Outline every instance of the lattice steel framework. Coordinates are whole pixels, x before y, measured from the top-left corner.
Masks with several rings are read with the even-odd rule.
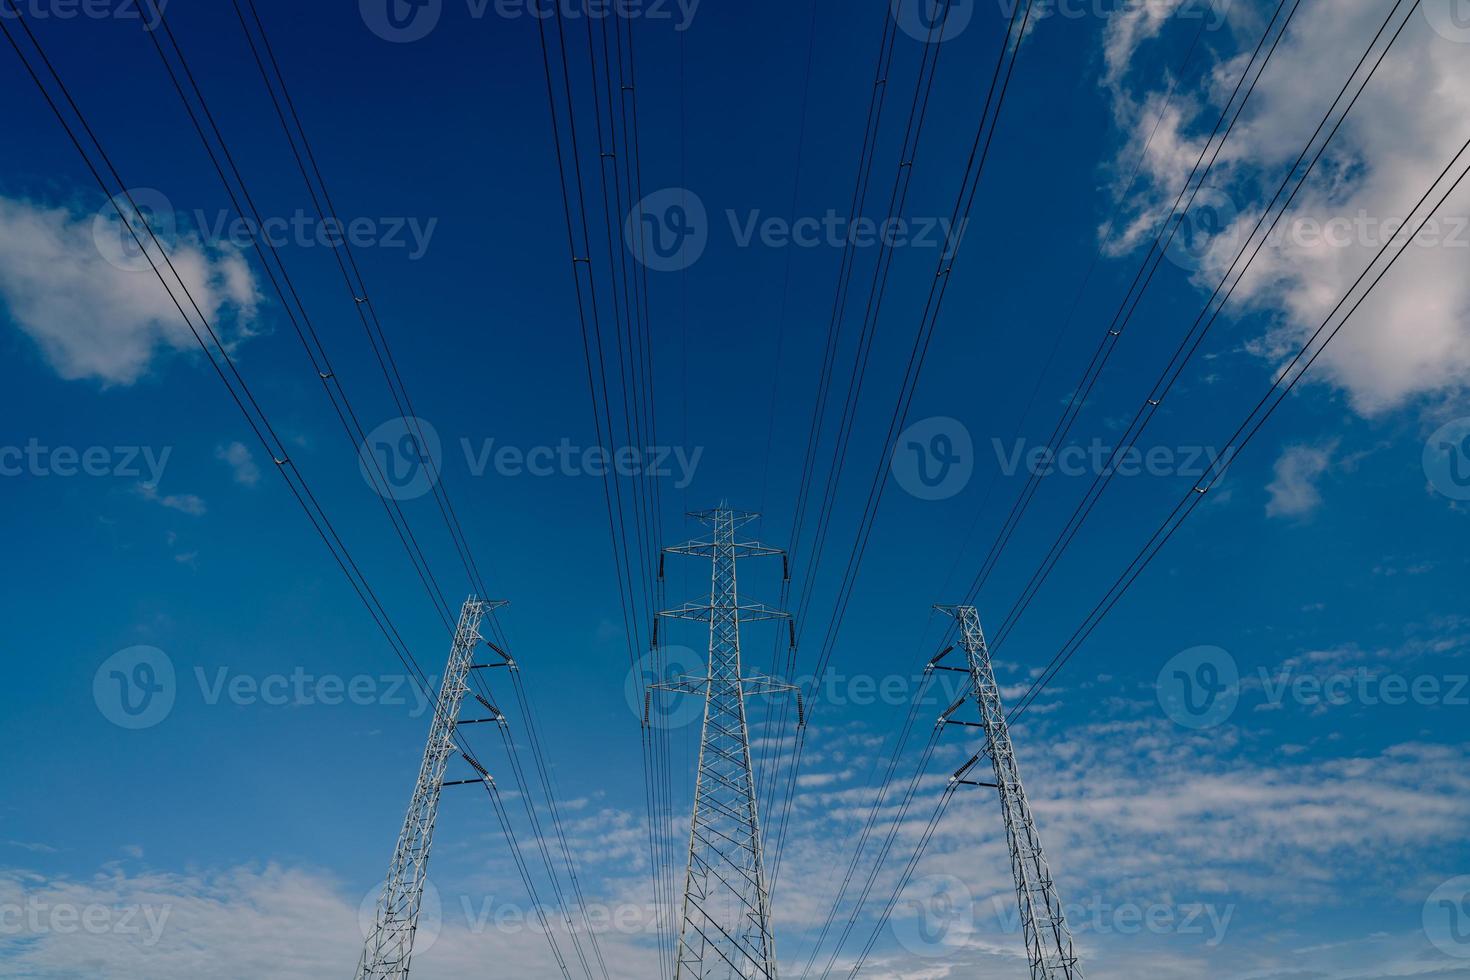
[[[408,809],[356,974],[357,980],[407,980],[422,902],[442,787],[487,781],[492,777],[470,755],[461,753],[478,774],[477,778],[445,783],[445,773],[456,748],[456,731],[460,725],[487,721],[503,723],[503,717],[486,698],[474,694],[475,700],[491,713],[491,718],[461,721],[460,716],[469,687],[470,671],[482,666],[474,663],[475,654],[484,640],[478,630],[486,614],[507,604],[503,601],[481,600],[471,596],[462,607],[448,663],[435,706],[434,714],[414,794]]]
[[[939,610],[958,620],[961,646],[967,657],[971,689],[942,714],[940,724],[971,725],[951,717],[972,699],[978,704],[985,741],[985,747],[953,776],[953,782],[997,788],[1001,801],[1019,904],[1021,925],[1033,980],[1080,980],[1083,976],[1063,910],[1022,783],[1000,693],[977,609],[972,606],[937,606]],[[992,760],[995,783],[987,783],[964,778],[986,753]],[[936,669],[961,670],[937,665],[947,651],[929,665]]]
[[[799,723],[804,723],[799,691],[792,685],[767,677],[742,672],[740,628],[746,622],[789,618],[789,614],[758,603],[740,603],[736,569],[738,558],[785,555],[782,551],[751,541],[737,541],[737,530],[759,516],[721,508],[688,515],[712,527],[711,538],[665,549],[665,554],[702,557],[711,560],[710,601],[658,613],[661,618],[709,623],[708,674],[651,686],[650,690],[704,695],[705,703],[675,979],[775,980],[777,973],[768,888],[765,880],[756,786],[752,766],[746,708],[747,696],[789,693],[797,698]]]

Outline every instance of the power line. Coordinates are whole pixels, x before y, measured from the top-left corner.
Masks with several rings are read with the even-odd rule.
[[[1225,445],[1236,447],[1216,461],[1207,477],[1189,489],[1055,657],[1007,716],[1007,724],[1014,724],[1074,656],[1096,628],[1149,565],[1242,452],[1375,289],[1407,251],[1408,246],[1470,174],[1468,163],[1426,212],[1411,234],[1388,240],[1316,330],[1272,384]],[[952,796],[955,784],[951,784],[939,800],[934,814],[882,912],[865,949],[849,975],[856,976],[924,852]],[[1459,162],[1470,150],[1468,139],[1407,214],[1418,214]],[[1375,266],[1398,240],[1404,243],[1374,277]],[[1373,280],[1354,301],[1352,296],[1371,275]],[[1331,324],[1351,301],[1351,305],[1335,326]]]
[[[1127,427],[1125,433],[1062,529],[999,629],[994,647],[999,649],[1076,536],[1117,472],[1117,463],[1138,442],[1240,284],[1315,169],[1416,10],[1421,0],[1416,0],[1365,77],[1309,163],[1307,157],[1352,86],[1405,0],[1397,1],[1308,142],[1290,168],[1232,262]],[[1295,178],[1295,186],[1278,211],[1276,207]],[[1258,241],[1256,237],[1274,210],[1275,216]],[[1249,250],[1250,256],[1240,265]]]
[[[861,520],[856,544],[850,555],[838,593],[838,599],[824,639],[816,673],[819,682],[830,659],[870,536],[886,482],[883,478],[892,444],[906,421],[942,308],[959,250],[958,240],[938,261],[911,350],[898,401],[895,406]],[[950,218],[950,228],[963,227],[969,220],[1014,74],[1020,48],[1030,22],[1032,0],[1015,5],[988,88],[986,98]],[[804,739],[800,734],[783,810],[782,836],[787,826]],[[784,839],[778,839],[777,859],[779,863]]]

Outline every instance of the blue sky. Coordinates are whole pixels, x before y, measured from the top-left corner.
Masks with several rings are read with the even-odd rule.
[[[0,974],[23,977],[313,977],[349,971],[360,946],[357,911],[385,870],[429,722],[395,659],[147,272],[94,217],[107,204],[8,45],[3,49],[7,139],[0,143],[0,411],[11,574],[3,593],[10,681],[0,693],[6,788],[0,810]],[[1465,675],[1470,332],[1470,195],[1458,192],[1015,730],[1020,762],[1090,977],[1470,977]],[[1026,39],[894,465],[884,439],[1010,8],[977,0],[953,12],[904,211],[916,222],[894,259],[821,565],[807,576],[811,526],[799,545],[793,596],[811,595],[797,675],[813,671],[873,475],[888,481],[810,733],[775,906],[783,974],[798,976],[834,897],[919,670],[944,632],[930,605],[960,600],[1027,479],[1024,462],[1053,429],[1277,4],[1052,4],[1040,8]],[[418,413],[439,434],[443,475],[530,687],[587,898],[633,917],[600,935],[614,976],[652,976],[646,836],[638,728],[601,479],[565,462],[596,446],[536,24],[520,7],[445,0],[422,39],[385,39],[379,4],[297,5],[258,3],[341,217],[361,220],[357,254]],[[682,270],[648,272],[664,544],[698,533],[679,514],[721,501],[765,513],[759,536],[788,545],[842,248],[761,233],[762,222],[847,216],[885,10],[883,4],[738,7],[706,3],[635,8],[643,189],[658,208],[698,201],[703,252]],[[1139,445],[1158,454],[1140,475],[1120,476],[996,654],[1007,698],[1019,698],[1354,280],[1465,139],[1470,43],[1452,2],[1403,3],[1409,23]],[[55,0],[20,6],[130,188],[148,190],[180,266],[217,319],[231,353],[420,662],[437,675],[447,639],[254,254],[221,234],[236,218],[143,27],[122,4],[74,18]],[[1187,233],[1154,278],[1070,435],[1078,447],[1113,446],[1385,17],[1388,0],[1304,1],[1229,138]],[[233,12],[180,2],[164,10],[284,256],[365,428],[394,424],[395,409]],[[999,812],[990,796],[958,796],[863,972],[866,977],[1024,976]],[[500,963],[512,976],[556,977],[543,937],[484,913],[528,904],[485,799],[464,789],[445,796],[432,877],[443,912],[414,972],[454,978]],[[1094,474],[1087,463],[1049,475],[977,600],[993,637]],[[923,44],[899,29],[866,215],[883,218]],[[107,680],[141,646],[174,674],[162,718],[122,724]],[[1236,678],[1219,718],[1170,712],[1169,679],[1207,662]],[[906,858],[949,774],[976,748],[958,728],[945,734],[895,851]],[[430,494],[401,504],[452,597],[470,589]],[[927,487],[904,453],[949,437],[959,466]],[[688,803],[692,724],[672,729],[675,804]],[[856,299],[843,324],[834,397],[845,396],[861,317]],[[575,62],[584,167],[595,173],[589,79]],[[702,568],[671,562],[666,603],[700,598]],[[751,563],[741,590],[776,603],[780,571]],[[479,750],[519,812],[519,789],[495,740]],[[856,247],[854,294],[864,301],[880,249]],[[834,962],[849,965],[876,924],[866,910]],[[751,626],[745,643],[765,670],[768,627]],[[893,891],[902,859],[878,871],[875,905]],[[819,503],[836,427],[829,416],[813,506]],[[70,909],[95,915],[96,928],[68,927]],[[903,695],[867,703],[885,680]]]

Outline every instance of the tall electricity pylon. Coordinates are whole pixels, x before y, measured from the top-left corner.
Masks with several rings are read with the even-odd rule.
[[[356,973],[357,980],[404,980],[408,977],[442,787],[491,781],[489,773],[470,755],[461,753],[478,775],[475,779],[444,781],[451,755],[456,751],[455,738],[459,725],[486,722],[505,723],[502,715],[489,701],[477,694],[473,697],[491,714],[491,718],[460,721],[470,671],[482,666],[474,663],[475,653],[484,639],[478,631],[485,614],[508,603],[504,601],[481,600],[471,596],[462,607],[448,663],[437,700],[417,783],[376,909],[375,919]]]
[[[973,699],[979,708],[986,746],[953,775],[951,782],[998,789],[1001,801],[1019,904],[1021,925],[1033,980],[1080,980],[1083,976],[1063,910],[1024,791],[1000,693],[977,609],[972,606],[935,606],[959,622],[960,644],[968,659],[967,668],[941,666],[939,662],[954,648],[944,651],[930,663],[930,669],[968,672],[972,688],[945,711],[938,723],[972,726],[973,722],[954,721],[953,714]],[[978,782],[964,778],[986,753],[992,759],[995,783]]]
[[[735,512],[723,507],[687,515],[712,527],[711,538],[664,549],[664,554],[702,557],[711,560],[710,600],[658,613],[661,618],[709,623],[709,660],[705,677],[686,676],[650,688],[649,698],[657,691],[704,695],[705,704],[675,980],[776,980],[777,974],[769,895],[764,875],[762,843],[746,711],[746,696],[791,693],[797,698],[798,724],[804,724],[800,693],[795,686],[769,677],[744,674],[741,661],[740,627],[747,622],[790,618],[789,614],[758,603],[739,602],[736,571],[737,559],[785,554],[754,541],[737,541],[736,530],[759,516]]]

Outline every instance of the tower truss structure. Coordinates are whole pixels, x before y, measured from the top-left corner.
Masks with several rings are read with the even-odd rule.
[[[997,789],[1001,802],[1020,911],[1020,919],[1032,980],[1082,980],[1083,975],[1061,903],[1024,790],[1000,692],[977,609],[972,606],[936,606],[938,610],[953,617],[959,625],[959,643],[968,660],[965,668],[943,666],[939,662],[954,649],[944,651],[929,664],[931,669],[961,671],[969,674],[970,689],[944,712],[938,723],[974,727],[975,723],[956,720],[953,716],[971,700],[977,703],[985,747],[954,774],[951,782]],[[994,783],[966,778],[987,754],[992,761]]]
[[[790,614],[759,603],[741,601],[737,585],[737,563],[742,558],[785,555],[758,542],[739,540],[736,532],[759,516],[723,508],[689,514],[711,528],[710,537],[664,549],[664,554],[705,558],[712,564],[709,600],[659,612],[660,619],[708,622],[709,644],[708,666],[704,676],[686,676],[650,686],[650,699],[656,691],[703,696],[705,702],[685,886],[677,947],[675,980],[777,980],[776,958],[746,709],[748,696],[790,694],[797,699],[798,724],[805,723],[800,693],[795,686],[775,678],[744,672],[741,656],[741,626],[750,622],[785,619],[790,625]]]
[[[470,691],[469,679],[471,670],[505,664],[475,664],[475,655],[482,645],[488,646],[479,629],[486,614],[508,604],[498,600],[482,600],[472,596],[462,606],[446,670],[440,688],[417,781],[355,976],[357,980],[407,980],[422,904],[441,793],[443,787],[492,781],[489,773],[469,753],[459,752],[476,773],[475,778],[445,782],[450,758],[457,752],[456,733],[460,726],[488,722],[504,724],[504,717],[487,699]],[[483,719],[460,719],[465,697],[470,694],[491,716]]]

